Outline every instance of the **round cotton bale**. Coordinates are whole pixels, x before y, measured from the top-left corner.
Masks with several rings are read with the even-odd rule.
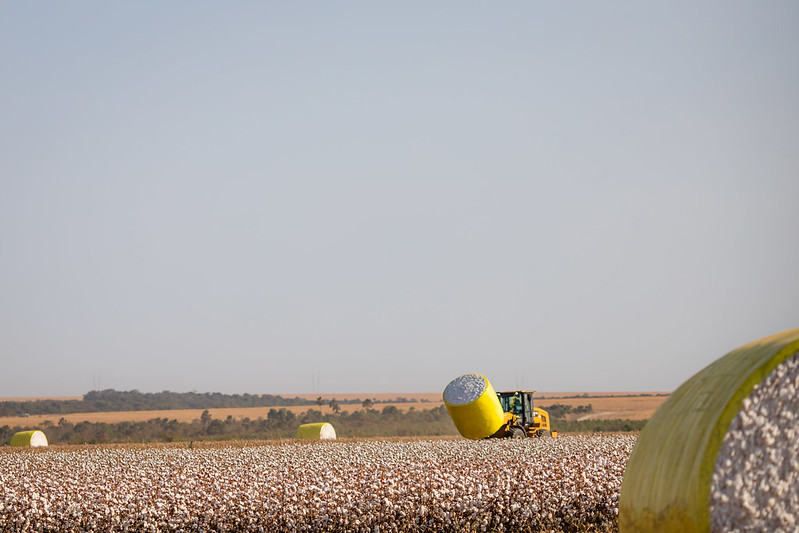
[[[471,373],[463,375],[450,382],[445,389],[443,395],[444,403],[456,427],[463,437],[470,439],[481,439],[492,435],[502,428],[505,421],[504,413],[493,387],[484,375]]]
[[[304,424],[299,427],[295,438],[300,439],[325,440],[332,440],[336,439],[336,433],[334,427],[329,423],[311,423],[307,424]]]
[[[627,464],[620,495],[620,531],[642,532],[667,531],[698,532],[736,530],[768,531],[797,529],[799,512],[799,425],[797,392],[799,383],[799,329],[794,329],[742,346],[719,359],[688,380],[673,393],[644,427]]]
[[[49,445],[46,436],[42,431],[34,430],[24,431],[15,433],[10,440],[10,446],[27,447],[44,447]]]

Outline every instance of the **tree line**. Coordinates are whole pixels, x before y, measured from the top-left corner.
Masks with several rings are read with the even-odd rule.
[[[586,405],[573,406],[564,404],[554,404],[544,407],[549,414],[554,419],[562,419],[566,417],[566,415],[573,414],[587,414],[593,412],[593,407],[590,403]]]
[[[84,444],[173,442],[203,440],[268,440],[293,438],[300,424],[319,422],[330,422],[340,437],[440,436],[459,435],[444,406],[421,410],[411,409],[404,412],[390,405],[379,410],[371,407],[351,412],[335,412],[324,413],[318,409],[310,408],[299,415],[283,407],[270,409],[266,418],[260,417],[256,419],[229,416],[223,419],[213,417],[206,409],[199,418],[189,422],[182,422],[164,417],[138,422],[120,422],[116,423],[88,422],[72,423],[63,418],[56,424],[47,421],[40,428],[52,444]],[[630,431],[639,431],[646,421],[618,420],[598,420],[570,421],[553,417],[552,427],[562,433],[580,432],[584,433]],[[7,443],[15,432],[33,428],[6,426],[0,427],[0,443]]]
[[[239,417],[214,418],[208,410],[203,411],[200,417],[190,422],[182,422],[164,417],[138,422],[120,422],[116,423],[90,422],[72,423],[63,418],[57,424],[47,421],[39,429],[43,431],[51,444],[92,444],[115,443],[166,442],[202,440],[217,440],[250,439],[265,440],[293,438],[300,424],[318,422],[331,422],[339,437],[421,436],[458,435],[446,409],[442,406],[427,410],[416,410],[412,408],[404,412],[391,405],[378,409],[364,409],[351,412],[325,413],[318,409],[310,408],[299,415],[285,408],[271,408],[266,417],[254,419]],[[0,430],[0,443],[7,443],[15,432],[31,428],[2,426]]]
[[[87,392],[80,400],[48,400],[6,401],[0,402],[0,417],[32,415],[85,413],[92,412],[193,409],[302,406],[323,405],[321,396],[315,400],[305,399],[297,397],[291,398],[267,394],[260,395],[246,394],[199,393],[195,392],[178,393],[166,391],[155,393],[143,393],[136,390],[125,391],[107,390]],[[337,404],[362,403],[360,399],[336,401]],[[390,401],[401,403],[412,401],[402,397]],[[370,400],[373,403],[382,403],[377,400]]]

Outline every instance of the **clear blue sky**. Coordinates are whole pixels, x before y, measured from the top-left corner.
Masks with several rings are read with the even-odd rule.
[[[0,396],[80,395],[93,388],[264,393],[442,391],[450,380],[466,372],[484,372],[497,388],[530,387],[541,391],[672,390],[702,367],[743,343],[799,326],[799,2],[600,2],[402,2],[267,2],[4,3],[0,10]]]

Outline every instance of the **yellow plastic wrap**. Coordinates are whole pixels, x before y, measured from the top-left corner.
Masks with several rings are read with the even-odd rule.
[[[10,446],[27,447],[37,447],[48,446],[48,442],[44,433],[36,430],[32,430],[28,431],[23,431],[15,433],[10,440]]]
[[[722,442],[744,399],[777,367],[799,351],[799,328],[762,339],[736,349],[699,372],[677,389],[653,416],[643,429],[626,467],[621,490],[619,526],[621,532],[706,532],[710,530],[710,494],[713,473]]]
[[[501,428],[505,421],[504,413],[496,393],[487,378],[480,374],[466,374],[452,381],[445,390],[443,395],[445,405],[456,427],[463,437],[470,439],[480,439],[485,438],[495,433]]]
[[[334,427],[329,423],[311,423],[307,424],[304,424],[299,427],[296,434],[296,439],[330,440],[336,439],[336,433]]]

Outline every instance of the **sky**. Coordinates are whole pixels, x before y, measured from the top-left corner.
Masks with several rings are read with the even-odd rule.
[[[527,388],[542,391],[669,391],[730,350],[753,340],[799,326],[799,30],[797,2],[425,2],[84,2],[1,4],[0,14],[0,397],[81,395],[93,389],[271,394],[443,391],[450,380],[470,371],[485,374],[497,389]]]

